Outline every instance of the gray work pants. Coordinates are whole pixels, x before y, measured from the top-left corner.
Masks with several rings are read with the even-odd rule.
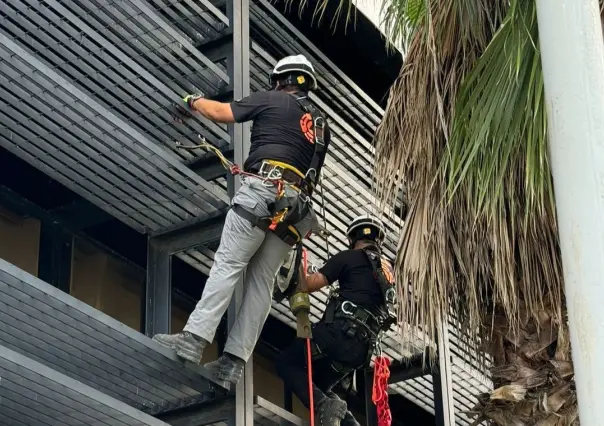
[[[221,318],[227,309],[237,285],[243,283],[244,294],[242,304],[237,314],[236,321],[228,337],[224,351],[247,361],[252,353],[271,308],[274,280],[278,271],[291,247],[270,232],[265,232],[254,226],[247,220],[230,210],[227,214],[219,246],[201,298],[189,318],[184,330],[199,336],[211,343]],[[245,177],[239,190],[233,199],[233,204],[237,204],[258,216],[265,216],[269,214],[268,204],[275,200],[277,193],[276,186],[255,177]],[[315,213],[310,209],[309,214],[295,227],[303,238],[309,231],[318,229],[318,223]],[[286,196],[294,193],[293,189],[286,187]]]

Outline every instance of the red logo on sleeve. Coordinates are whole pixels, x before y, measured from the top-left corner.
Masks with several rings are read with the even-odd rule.
[[[311,144],[314,144],[314,134],[313,123],[311,115],[308,112],[301,117],[300,122],[300,126],[302,131],[304,135]]]

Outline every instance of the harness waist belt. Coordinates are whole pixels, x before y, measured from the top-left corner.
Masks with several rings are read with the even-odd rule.
[[[260,164],[256,164],[250,167],[250,172],[263,177],[268,177],[273,171],[278,171],[281,179],[294,186],[299,190],[305,185],[304,175],[298,170],[296,168],[285,163],[271,160],[263,160]]]
[[[352,302],[344,300],[345,301],[338,301],[334,307],[333,318],[343,318],[350,319],[360,324],[366,328],[372,333],[373,337],[377,336],[381,328],[380,322],[376,316],[368,310],[357,305]]]

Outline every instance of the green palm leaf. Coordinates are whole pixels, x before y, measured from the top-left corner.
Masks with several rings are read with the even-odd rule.
[[[546,303],[561,311],[562,281],[559,261],[553,189],[547,147],[547,131],[544,101],[544,89],[540,55],[537,44],[538,33],[535,1],[531,0],[513,0],[506,18],[473,69],[464,80],[458,96],[454,115],[448,156],[444,157],[449,201],[460,196],[464,205],[468,206],[476,235],[493,236],[489,249],[492,253],[492,272],[480,275],[481,280],[492,285],[490,289],[493,306],[500,306],[516,328],[519,296],[526,304],[526,310],[536,317]]]

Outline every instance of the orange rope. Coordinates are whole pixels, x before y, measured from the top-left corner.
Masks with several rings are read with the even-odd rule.
[[[311,338],[306,338],[307,358],[308,381],[309,399],[310,423],[310,426],[314,426],[314,408],[313,387],[312,364],[312,359]],[[303,272],[305,276],[307,274],[308,264],[307,252],[304,247],[302,251]]]
[[[311,343],[310,338],[307,338],[307,352],[308,374],[309,396],[310,406],[309,411],[310,409],[310,426],[314,426],[314,407],[313,388],[312,383],[313,385],[312,368],[312,358]]]

